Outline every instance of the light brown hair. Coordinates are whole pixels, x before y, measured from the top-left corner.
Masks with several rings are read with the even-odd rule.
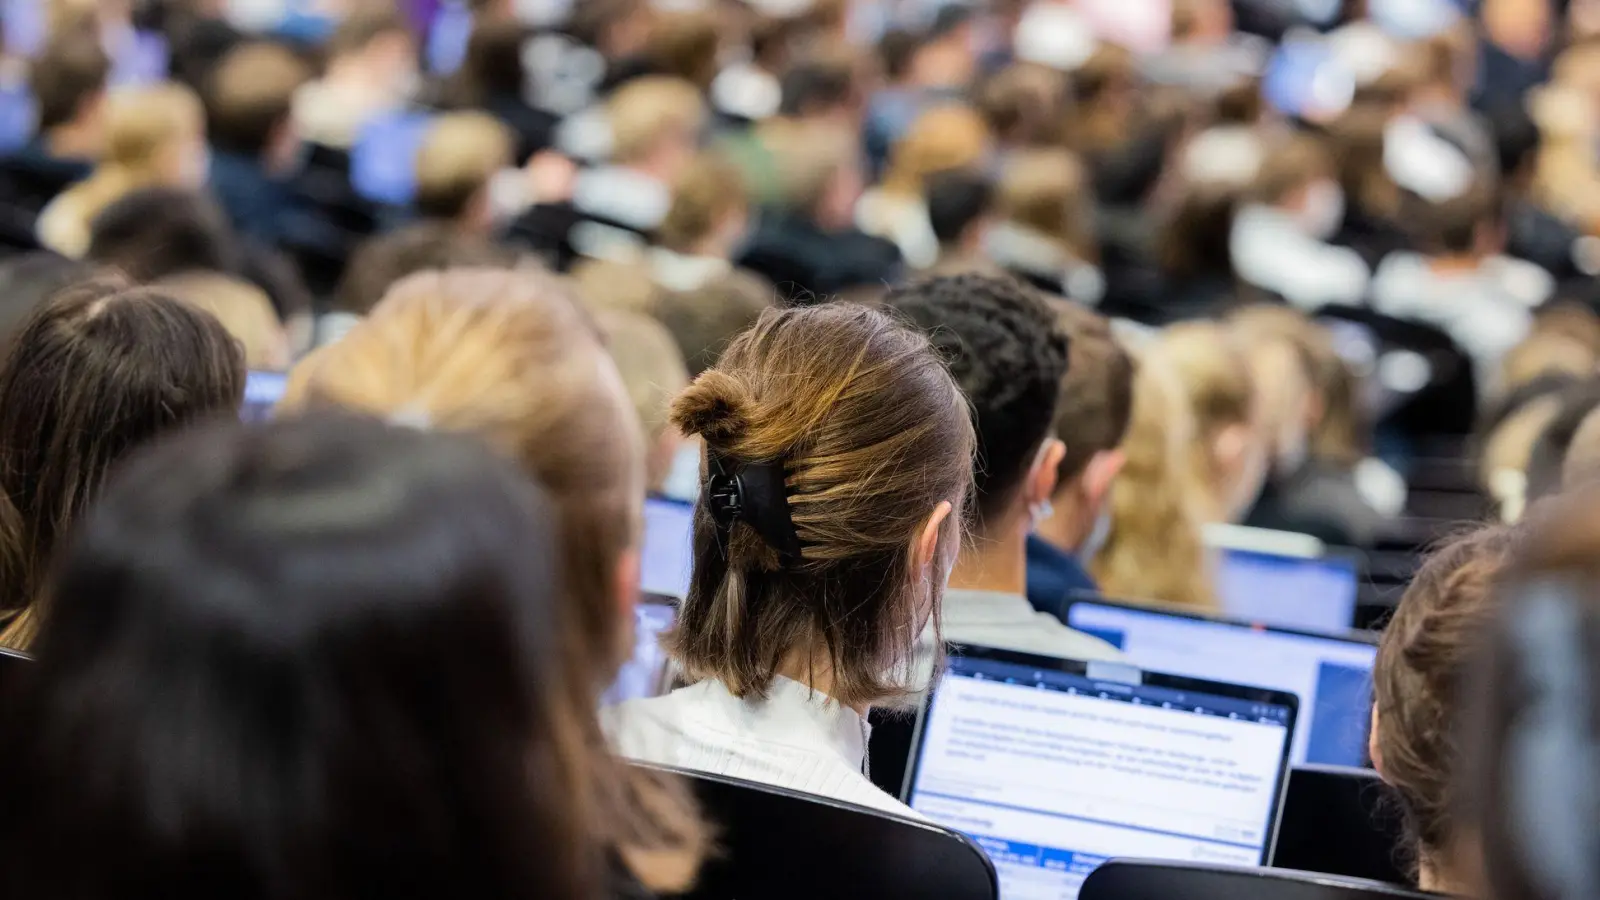
[[[39,131],[45,133],[72,121],[82,112],[85,103],[106,90],[112,64],[101,45],[97,33],[92,29],[71,31],[57,36],[49,42],[33,65],[29,82],[36,99]]]
[[[672,416],[684,434],[704,438],[707,454],[733,465],[764,463],[782,466],[792,521],[802,549],[799,559],[786,562],[751,527],[736,521],[725,542],[705,503],[696,512],[693,581],[668,645],[691,678],[716,678],[738,697],[764,697],[782,667],[796,662],[826,669],[833,677],[830,698],[847,707],[876,703],[913,691],[913,660],[924,619],[938,632],[942,572],[923,584],[912,564],[912,544],[941,500],[959,505],[972,489],[975,438],[965,398],[924,336],[885,314],[866,307],[839,303],[767,313],[676,401]],[[939,542],[942,561],[960,540],[959,508],[947,520]]]
[[[419,213],[425,217],[454,220],[462,216],[475,197],[486,189],[496,174],[513,164],[516,148],[510,130],[496,118],[481,112],[455,112],[441,115],[429,128],[419,149],[416,161],[416,190],[414,202]]]
[[[289,121],[296,92],[313,77],[312,69],[288,47],[273,42],[259,41],[244,44],[228,52],[209,74],[204,97],[211,141],[221,149],[254,157],[264,152],[279,129]]]
[[[991,137],[987,123],[977,111],[966,105],[946,104],[931,108],[916,120],[892,149],[882,188],[887,193],[901,196],[920,197],[924,194],[926,178],[937,172],[980,166],[991,147]]]
[[[713,154],[701,154],[679,176],[672,187],[672,203],[657,232],[661,246],[679,252],[690,252],[709,235],[730,215],[747,210],[750,202],[742,170],[724,157]]]
[[[687,387],[690,379],[681,353],[671,334],[655,319],[643,315],[621,312],[605,312],[596,316],[646,441],[647,455],[646,483],[653,489],[665,479],[671,459],[654,459],[654,451],[671,425],[669,411],[673,399]]]
[[[614,93],[607,104],[607,114],[612,128],[612,158],[620,164],[634,163],[646,157],[658,148],[662,142],[674,137],[689,141],[694,139],[706,116],[705,102],[694,85],[680,79],[661,76],[647,76],[629,81]]]
[[[621,639],[628,631],[615,596],[615,570],[622,553],[638,544],[644,486],[642,442],[618,375],[591,320],[550,275],[539,272],[461,269],[415,275],[396,285],[382,303],[341,341],[317,351],[293,371],[283,404],[287,411],[338,406],[435,428],[479,434],[543,485],[557,509],[563,547],[563,581],[568,593],[561,645],[573,652],[569,701],[592,708],[628,651]],[[618,763],[607,750],[597,722],[586,719],[588,752],[580,763],[588,774],[590,829],[616,849],[650,888],[681,888],[696,866],[705,842],[686,797],[672,784],[660,783]],[[650,800],[642,810],[636,801],[641,792]]]
[[[1007,162],[997,190],[997,203],[1000,214],[1005,220],[1049,237],[1080,260],[1092,261],[1098,258],[1093,219],[1093,199],[1086,170],[1074,155],[1064,150],[1031,150],[1018,153]]]
[[[201,271],[182,274],[162,280],[155,288],[215,317],[239,344],[248,369],[276,371],[287,369],[291,360],[287,335],[266,293],[251,283],[218,273]]]
[[[703,91],[708,89],[718,73],[720,41],[717,13],[710,8],[666,13],[658,16],[653,27],[647,52],[662,73],[685,80]]]
[[[1159,338],[1158,351],[1176,373],[1195,423],[1195,440],[1189,445],[1190,487],[1207,495],[1217,490],[1222,474],[1216,454],[1216,439],[1224,429],[1237,425],[1253,425],[1256,414],[1256,392],[1251,368],[1242,343],[1232,329],[1214,322],[1194,321],[1168,327]]]
[[[1395,790],[1403,810],[1408,838],[1417,866],[1449,866],[1458,835],[1454,826],[1454,783],[1460,754],[1456,742],[1456,719],[1462,698],[1458,687],[1479,639],[1498,609],[1494,586],[1509,563],[1513,547],[1513,531],[1493,525],[1452,539],[1429,556],[1413,578],[1383,634],[1373,671],[1376,730],[1374,738],[1383,777]]]
[[[519,265],[520,259],[516,251],[481,237],[466,234],[446,223],[420,223],[369,239],[358,246],[345,270],[334,297],[334,309],[363,316],[377,305],[394,284],[412,274],[464,267],[490,267],[511,268]]]
[[[736,270],[725,277],[716,279],[696,291],[684,293],[667,292],[658,299],[655,315],[672,334],[682,352],[692,377],[715,365],[723,350],[737,335],[754,326],[762,313],[776,305],[776,290],[771,284],[745,271]]]
[[[1281,202],[1298,188],[1319,177],[1335,178],[1337,173],[1332,158],[1323,142],[1307,135],[1297,134],[1266,146],[1260,168],[1247,196],[1251,201],[1269,205]]]
[[[1109,320],[1078,304],[1065,301],[1051,301],[1058,320],[1069,341],[1069,370],[1062,384],[1053,427],[1054,435],[1066,445],[1066,452],[1058,469],[1060,483],[1065,486],[1081,475],[1095,455],[1118,448],[1126,437],[1132,418],[1134,370],[1132,358],[1113,335]]]

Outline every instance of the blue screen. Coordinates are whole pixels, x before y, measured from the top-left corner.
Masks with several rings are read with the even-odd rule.
[[[1217,589],[1227,616],[1272,626],[1339,633],[1347,630],[1353,625],[1358,591],[1358,570],[1354,560],[1338,557],[1308,559],[1237,550],[1223,551],[1219,567]]]
[[[260,422],[271,418],[273,409],[282,397],[287,383],[287,374],[275,372],[252,371],[248,373],[247,378],[244,401],[241,411],[241,418],[247,422]]]
[[[351,185],[364,197],[375,202],[399,206],[409,205],[415,195],[417,159],[428,130],[432,123],[432,115],[420,112],[404,112],[380,118],[364,127],[351,149]]]
[[[641,587],[645,592],[680,599],[687,595],[692,571],[692,526],[694,507],[689,504],[651,497],[645,503],[641,571]]]

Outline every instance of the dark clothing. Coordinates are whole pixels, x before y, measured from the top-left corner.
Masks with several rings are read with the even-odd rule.
[[[623,258],[653,243],[655,231],[671,206],[670,188],[653,178],[621,167],[608,166],[585,170],[579,177],[571,200],[559,203],[539,204],[524,212],[508,229],[507,238],[540,254],[555,270],[567,273],[580,258],[611,260]]]
[[[555,115],[527,104],[519,95],[492,95],[484,102],[484,110],[499,120],[512,130],[515,136],[517,164],[522,166],[535,154],[550,149],[554,144],[554,135],[561,120]]]
[[[0,159],[0,202],[7,206],[27,210],[36,216],[53,200],[70,186],[88,177],[92,171],[92,162],[85,160],[52,156],[42,140],[35,140],[17,152]]]
[[[211,190],[240,234],[267,242],[277,242],[283,239],[291,217],[297,209],[296,195],[288,183],[267,174],[258,160],[242,154],[219,151],[212,156],[209,183]]]
[[[1308,463],[1292,476],[1268,483],[1245,524],[1253,527],[1307,534],[1335,546],[1372,547],[1387,520],[1367,502],[1358,489],[1351,470],[1314,461]]]
[[[1067,625],[1066,602],[1076,595],[1098,593],[1098,585],[1075,555],[1061,550],[1037,535],[1030,535],[1027,540],[1027,592],[1030,603],[1037,611],[1052,614]]]
[[[870,236],[854,228],[835,232],[825,231],[809,220],[796,216],[775,214],[763,217],[738,265],[760,274],[776,286],[781,296],[794,302],[819,302],[851,288],[890,283],[900,276],[903,264],[898,248],[891,242]]]
[[[1580,270],[1574,257],[1574,246],[1582,235],[1565,222],[1533,203],[1522,200],[1513,202],[1507,212],[1507,254],[1536,264],[1547,270],[1560,282],[1588,280],[1589,276]]]

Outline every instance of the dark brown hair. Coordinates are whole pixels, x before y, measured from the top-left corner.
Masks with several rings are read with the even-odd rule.
[[[263,154],[277,131],[289,119],[295,94],[313,75],[312,69],[288,47],[269,41],[245,43],[227,53],[208,76],[203,97],[208,121],[208,136],[219,149],[254,157]]]
[[[744,270],[735,270],[726,276],[715,280],[692,292],[665,292],[657,299],[655,315],[673,335],[686,362],[691,376],[696,376],[715,365],[722,352],[736,336],[755,325],[762,313],[776,305],[777,292],[773,285]]]
[[[1377,731],[1374,737],[1384,778],[1394,788],[1403,812],[1413,862],[1419,866],[1450,859],[1457,833],[1454,821],[1454,786],[1459,760],[1455,724],[1463,699],[1459,686],[1480,638],[1496,611],[1495,583],[1509,562],[1514,536],[1508,528],[1493,526],[1467,533],[1441,546],[1418,570],[1383,634],[1373,673]]]
[[[1064,486],[1082,474],[1094,455],[1120,447],[1130,425],[1133,400],[1134,363],[1113,335],[1109,320],[1076,303],[1052,300],[1051,305],[1070,347],[1068,372],[1062,383],[1053,426],[1054,435],[1066,445],[1066,452],[1058,469],[1060,484]]]
[[[915,649],[926,617],[937,631],[943,572],[920,584],[910,556],[913,542],[941,500],[959,505],[971,490],[975,439],[964,397],[926,338],[880,311],[838,303],[805,309],[768,312],[674,403],[673,420],[684,433],[705,439],[707,453],[731,464],[779,464],[786,476],[787,500],[802,550],[800,560],[785,562],[751,527],[736,521],[725,545],[704,502],[695,517],[693,580],[669,646],[692,678],[717,678],[739,697],[764,697],[781,668],[789,663],[827,667],[833,676],[830,698],[848,707],[900,697],[911,689]],[[957,509],[940,537],[941,553],[961,537]]]
[[[413,274],[459,267],[515,267],[520,259],[516,251],[482,238],[463,233],[448,223],[422,223],[369,239],[358,247],[345,271],[334,298],[334,307],[343,312],[364,315],[374,308],[394,284]]]
[[[111,67],[110,59],[102,48],[98,35],[94,30],[72,30],[51,41],[34,64],[29,82],[35,95],[38,109],[38,128],[41,133],[71,122],[80,112],[86,100],[106,89]]]
[[[236,413],[243,397],[245,370],[241,349],[216,319],[160,292],[131,288],[119,279],[104,279],[66,288],[38,309],[17,338],[0,372],[0,616],[7,618],[0,646],[26,648],[40,624],[43,578],[57,545],[96,496],[110,469],[129,451],[155,437],[209,416]]]

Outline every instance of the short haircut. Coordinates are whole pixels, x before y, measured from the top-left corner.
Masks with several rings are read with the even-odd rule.
[[[241,270],[242,252],[238,239],[221,208],[206,195],[178,189],[154,188],[132,192],[107,207],[92,223],[88,260],[121,270],[137,281],[146,282],[189,271],[204,270],[231,273]]]
[[[95,32],[74,30],[63,34],[48,44],[32,67],[30,82],[38,107],[38,127],[42,133],[74,120],[87,100],[106,90],[112,64]]]
[[[290,117],[295,94],[312,76],[312,69],[288,47],[269,41],[253,41],[234,48],[219,62],[208,77],[204,97],[211,141],[218,149],[254,157],[262,154],[280,128]]]
[[[718,155],[704,154],[691,163],[679,176],[672,187],[672,204],[657,231],[659,242],[666,248],[679,251],[687,251],[706,238],[730,213],[747,211],[750,201],[742,170],[731,161]]]
[[[236,414],[244,392],[245,366],[239,347],[216,319],[160,292],[132,287],[121,278],[105,278],[71,286],[44,302],[24,327],[0,370],[0,524],[0,618],[6,619],[0,645],[25,650],[44,614],[44,580],[55,550],[96,496],[108,472],[133,448],[206,417]]]
[[[457,112],[441,115],[427,131],[417,155],[415,205],[420,214],[428,218],[455,219],[462,215],[475,196],[485,189],[497,173],[514,163],[516,147],[511,132],[503,123],[486,113],[476,112]]]
[[[774,286],[744,271],[735,271],[725,278],[717,279],[690,293],[666,292],[657,299],[656,316],[674,337],[684,358],[691,376],[695,377],[715,365],[722,352],[734,338],[754,325],[764,311],[776,306]]]
[[[689,385],[689,377],[680,351],[670,333],[654,318],[634,313],[610,311],[598,314],[597,320],[606,339],[607,346],[622,378],[647,442],[657,440],[669,428],[669,408],[673,399]]]
[[[941,245],[949,245],[960,239],[971,225],[995,210],[995,185],[987,175],[975,169],[956,169],[932,174],[926,181],[926,200],[929,221],[934,234]]]
[[[707,117],[705,104],[698,89],[692,84],[680,79],[658,76],[646,76],[632,80],[617,90],[608,101],[607,111],[612,133],[612,156],[617,162],[625,164],[638,161],[653,152],[663,141],[675,135],[692,141]]]
[[[379,303],[394,284],[416,273],[466,267],[515,268],[523,259],[516,251],[485,239],[464,234],[450,225],[425,222],[370,239],[358,247],[345,271],[334,298],[334,307],[342,312],[364,315]]]
[[[780,114],[787,116],[804,116],[846,105],[857,100],[856,71],[847,56],[818,55],[803,60],[790,67],[780,78],[781,95]]]
[[[403,33],[408,36],[414,36],[409,20],[398,4],[376,0],[357,4],[358,8],[346,15],[328,41],[325,54],[331,59],[364,51],[375,41],[390,34]]]
[[[1501,216],[1501,200],[1494,185],[1486,179],[1480,177],[1458,196],[1435,202],[1408,192],[1402,193],[1401,218],[1408,225],[1418,247],[1425,253],[1468,253],[1474,249],[1482,227],[1499,223]]]
[[[241,346],[248,369],[274,371],[287,369],[290,362],[287,338],[272,302],[265,292],[249,282],[217,272],[195,271],[163,279],[154,288],[214,316]]]
[[[1011,279],[975,274],[930,277],[890,291],[884,302],[924,330],[949,363],[952,373],[971,403],[978,440],[976,480],[976,526],[981,531],[998,520],[1012,503],[1052,426],[1062,382],[1068,372],[1068,342],[1047,302],[1035,291]]]
[[[1269,205],[1281,202],[1295,189],[1319,176],[1336,177],[1336,168],[1334,160],[1323,140],[1300,132],[1265,147],[1262,163],[1247,194],[1249,200]]]
[[[1052,301],[1058,321],[1070,344],[1070,364],[1063,380],[1053,428],[1055,436],[1066,444],[1066,451],[1058,470],[1060,482],[1064,484],[1080,477],[1095,455],[1118,448],[1128,432],[1132,415],[1134,368],[1133,360],[1114,337],[1109,320],[1078,304],[1065,301]]]
[[[720,37],[718,15],[712,8],[664,13],[655,23],[647,53],[662,73],[688,81],[703,90],[708,89],[718,73],[720,50]]]
[[[17,334],[39,306],[57,292],[76,282],[87,280],[95,273],[95,267],[89,263],[68,258],[50,251],[38,251],[0,261],[0,360],[7,353]]]

